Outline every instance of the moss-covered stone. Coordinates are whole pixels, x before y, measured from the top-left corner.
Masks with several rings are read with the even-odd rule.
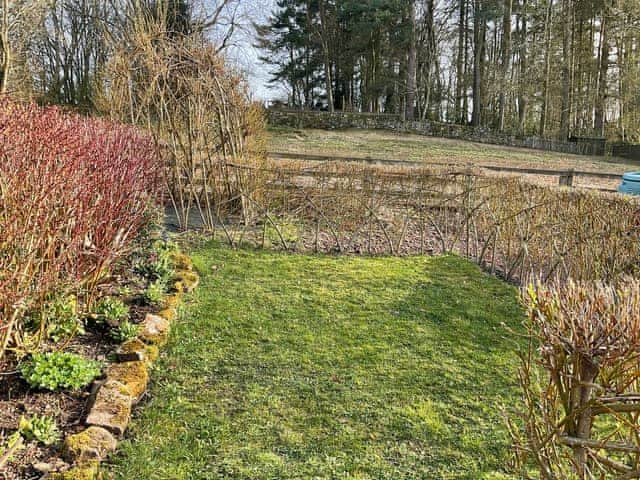
[[[176,270],[186,270],[191,271],[193,268],[192,260],[188,255],[181,253],[175,252],[171,254],[171,260]]]
[[[115,353],[118,362],[143,361],[149,363],[155,362],[159,355],[159,349],[154,345],[147,345],[139,339],[133,339],[122,344]]]
[[[162,346],[167,342],[170,331],[170,323],[167,319],[157,315],[147,314],[143,322],[139,338],[146,344]]]
[[[180,270],[176,272],[174,279],[177,282],[181,282],[183,286],[185,292],[192,292],[197,286],[199,282],[199,278],[198,274],[192,271],[186,270]]]
[[[101,427],[116,435],[122,435],[126,429],[131,417],[132,398],[127,387],[120,383],[113,380],[107,380],[97,393],[96,399],[85,422],[89,425]]]
[[[75,435],[70,435],[65,439],[62,452],[65,459],[70,463],[83,464],[104,459],[107,455],[115,450],[117,446],[117,442],[114,436],[108,431],[100,427],[92,426]]]
[[[126,388],[130,396],[136,400],[142,396],[146,390],[147,384],[149,379],[148,370],[145,362],[141,361],[126,362],[111,364],[108,368],[106,374],[108,380],[118,382]]]
[[[173,285],[173,286],[172,290],[177,293],[184,293],[186,290],[186,288],[183,282],[181,281],[176,281]]]
[[[170,322],[172,322],[176,319],[177,313],[177,309],[172,307],[168,308],[166,308],[157,313],[159,316],[164,318]]]
[[[156,361],[159,357],[160,353],[158,346],[154,345],[146,345],[146,360],[149,364]]]
[[[99,476],[99,462],[95,461],[86,464],[77,466],[65,472],[60,472],[50,473],[44,478],[48,480],[96,480]]]
[[[164,303],[165,308],[177,308],[180,303],[182,299],[182,293],[180,292],[176,292],[176,293],[166,296],[163,303]]]

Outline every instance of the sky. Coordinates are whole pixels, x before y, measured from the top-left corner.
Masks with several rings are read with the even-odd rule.
[[[227,53],[230,60],[236,63],[238,67],[244,71],[249,82],[253,98],[260,101],[272,100],[278,98],[287,97],[282,89],[271,88],[268,82],[270,78],[268,65],[258,59],[262,52],[254,47],[255,41],[255,33],[252,28],[248,28],[238,33],[235,40],[235,44]],[[259,23],[266,21],[275,6],[275,0],[240,0],[242,8],[246,8],[246,18],[244,23],[249,24],[252,20]]]

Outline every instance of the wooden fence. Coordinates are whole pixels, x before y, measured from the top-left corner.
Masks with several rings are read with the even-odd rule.
[[[542,169],[514,167],[496,165],[472,164],[463,165],[453,162],[421,162],[406,160],[373,158],[369,157],[354,157],[317,155],[282,152],[269,152],[269,157],[276,160],[294,160],[314,162],[328,162],[335,161],[355,163],[363,163],[373,165],[382,165],[404,167],[423,167],[432,166],[455,167],[467,166],[497,172],[512,173],[526,175],[536,175],[558,177],[558,185],[572,187],[577,176],[608,180],[621,180],[623,174],[615,173],[582,171],[573,169],[565,170]],[[616,189],[598,188],[598,190],[614,192]]]

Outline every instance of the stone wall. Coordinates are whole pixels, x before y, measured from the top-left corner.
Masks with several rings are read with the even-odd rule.
[[[624,144],[615,144],[611,146],[611,151],[612,155],[624,158],[631,160],[640,161],[640,145],[636,144]]]
[[[473,127],[455,124],[424,121],[403,121],[399,115],[377,114],[367,114],[348,112],[341,112],[297,111],[268,109],[268,123],[275,126],[285,126],[293,128],[340,129],[381,129],[414,134],[463,140],[482,143],[534,149],[584,155],[605,155],[605,142],[600,139],[577,139],[571,142],[563,142],[535,137],[522,137],[496,132],[484,127]]]

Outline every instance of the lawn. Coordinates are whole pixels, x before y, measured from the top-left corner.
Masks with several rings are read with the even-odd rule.
[[[592,157],[476,143],[466,141],[409,134],[400,134],[389,131],[375,130],[298,130],[276,127],[269,130],[269,149],[274,152],[279,152],[356,157],[363,157],[430,162],[487,164],[529,168],[536,168],[565,170],[571,168],[578,170],[618,173],[637,170],[639,164],[628,160],[612,157]]]
[[[476,266],[458,257],[369,258],[291,255],[266,251],[232,250],[212,244],[193,253],[195,265],[202,274],[202,284],[177,323],[165,356],[154,372],[150,399],[142,408],[110,469],[115,479],[501,479],[510,445],[499,406],[516,401],[514,342],[508,338],[503,322],[517,329],[522,315],[515,289],[481,272]]]

